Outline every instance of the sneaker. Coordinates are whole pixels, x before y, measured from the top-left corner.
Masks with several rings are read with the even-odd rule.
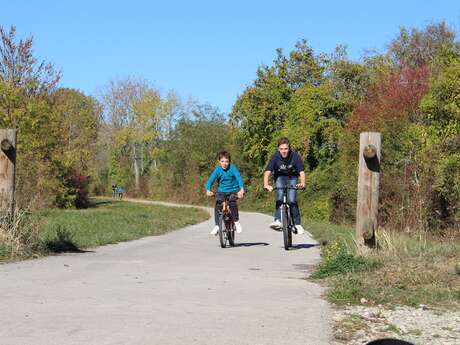
[[[238,233],[238,234],[242,232],[242,227],[239,221],[234,223],[236,229],[236,233]]]
[[[219,231],[219,226],[217,225],[216,224],[210,233],[212,235],[217,235]]]
[[[269,227],[274,230],[279,231],[281,230],[282,225],[280,221],[281,220],[275,219],[275,221],[270,224]]]
[[[302,225],[295,225],[296,231],[297,229],[297,234],[304,234],[305,232],[305,230]]]

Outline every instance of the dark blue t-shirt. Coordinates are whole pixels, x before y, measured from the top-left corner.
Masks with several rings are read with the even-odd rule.
[[[278,150],[272,157],[265,170],[273,173],[275,181],[278,176],[299,176],[300,172],[304,171],[304,165],[300,156],[300,155],[293,151],[289,151],[287,158],[282,158]]]

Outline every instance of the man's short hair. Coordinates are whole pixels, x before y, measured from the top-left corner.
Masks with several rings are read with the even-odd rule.
[[[278,140],[278,145],[277,145],[278,147],[284,144],[288,144],[286,145],[290,146],[289,139],[287,137],[283,137]]]
[[[218,158],[219,162],[222,158],[226,158],[230,161],[229,162],[231,161],[231,157],[230,153],[224,150],[223,150],[218,153]]]

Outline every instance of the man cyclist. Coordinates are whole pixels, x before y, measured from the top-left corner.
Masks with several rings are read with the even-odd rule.
[[[280,209],[283,199],[283,187],[300,188],[305,188],[305,178],[304,165],[300,156],[295,152],[291,150],[288,138],[283,137],[278,140],[278,149],[269,162],[265,170],[263,179],[264,189],[272,192],[273,188],[269,183],[269,177],[273,174],[276,190],[276,199],[274,220],[269,227],[280,232],[282,226],[281,221],[281,213]],[[306,231],[301,224],[300,213],[297,202],[297,191],[294,189],[288,189],[287,194],[287,201],[290,207],[294,224],[298,234],[302,234]]]

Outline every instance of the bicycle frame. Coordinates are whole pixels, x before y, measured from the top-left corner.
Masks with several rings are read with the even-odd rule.
[[[225,196],[224,200],[222,204],[222,210],[219,211],[219,237],[220,243],[222,248],[226,248],[228,242],[230,246],[234,247],[235,233],[235,227],[234,223],[229,206],[228,200],[229,196]]]
[[[276,188],[272,190],[283,190],[283,196],[282,203],[280,206],[281,219],[283,234],[283,238],[284,246],[285,250],[289,250],[290,247],[292,247],[292,233],[298,234],[293,222],[293,218],[291,213],[291,209],[287,201],[287,193],[289,189],[298,190],[294,187],[285,186],[286,187]]]

